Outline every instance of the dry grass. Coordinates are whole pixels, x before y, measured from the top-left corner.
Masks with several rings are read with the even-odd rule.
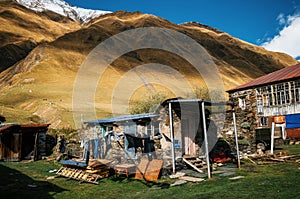
[[[29,11],[19,6],[14,3],[1,2],[0,17],[0,30],[5,32],[9,32],[13,34],[18,35],[26,39],[33,39],[38,42],[44,41],[52,41],[58,37],[70,32],[80,29],[79,23],[66,19],[64,23],[58,21],[58,22],[52,20],[47,17],[47,15],[34,12],[35,11]]]

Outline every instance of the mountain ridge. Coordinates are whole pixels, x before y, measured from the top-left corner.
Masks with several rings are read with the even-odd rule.
[[[96,10],[80,8],[80,7],[73,6],[62,0],[14,0],[18,3],[28,8],[29,9],[39,12],[43,12],[48,10],[59,14],[65,16],[83,23],[88,21],[92,19],[111,12],[109,11]]]
[[[74,128],[72,113],[72,95],[74,82],[79,68],[90,52],[99,44],[112,36],[127,30],[146,27],[158,27],[170,29],[185,34],[203,46],[212,58],[223,78],[225,90],[247,82],[255,78],[298,62],[286,54],[267,51],[262,48],[233,37],[226,33],[207,26],[196,23],[182,24],[178,25],[153,15],[136,12],[119,11],[100,16],[91,20],[84,24],[63,17],[52,12],[37,13],[12,3],[3,5],[4,10],[10,11],[13,15],[24,20],[29,17],[36,24],[28,22],[20,23],[16,20],[1,15],[2,11],[0,9],[0,21],[6,22],[6,26],[0,26],[0,32],[6,45],[17,44],[16,40],[23,42],[32,39],[37,43],[25,57],[18,60],[0,73],[0,105],[2,113],[10,121],[30,122],[33,118],[37,118],[41,121],[51,123],[51,128]],[[177,71],[196,89],[206,87],[201,77],[187,61],[175,54],[155,49],[137,49],[118,58],[107,68],[99,83],[96,93],[96,111],[99,118],[112,115],[111,104],[113,100],[113,92],[121,78],[129,74],[135,67],[152,63],[158,63],[169,66]],[[148,78],[152,76],[164,82],[172,80],[176,82],[174,74],[165,74],[162,69],[156,68],[151,71],[145,70],[143,75]],[[140,99],[148,92],[145,86],[134,91],[129,101]],[[154,89],[168,92],[168,97],[173,97],[166,86],[153,84]],[[37,23],[40,28],[36,30],[35,36],[28,34],[23,26],[28,24],[26,28],[34,30]],[[161,40],[160,35],[153,35],[162,46],[173,45]],[[129,106],[125,100],[115,106],[122,107]],[[5,59],[0,59],[0,67],[4,63]],[[141,35],[136,39],[141,39],[148,35]],[[9,50],[14,58],[13,50]],[[120,112],[116,114],[125,114],[125,112]],[[136,78],[132,75],[131,79]]]

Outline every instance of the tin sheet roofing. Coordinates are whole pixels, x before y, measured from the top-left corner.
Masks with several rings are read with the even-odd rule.
[[[239,86],[235,88],[229,90],[226,92],[232,92],[240,90],[248,89],[249,88],[253,88],[264,85],[268,84],[273,83],[279,82],[300,77],[300,63],[295,65],[287,67],[284,68],[268,74],[253,80],[245,84]]]
[[[114,117],[110,118],[106,118],[97,120],[93,120],[84,122],[84,123],[91,124],[104,124],[118,122],[122,122],[135,120],[151,118],[159,117],[159,114],[149,113],[145,113],[147,114],[143,114],[127,115]]]

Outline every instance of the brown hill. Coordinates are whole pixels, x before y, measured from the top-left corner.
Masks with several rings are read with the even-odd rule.
[[[257,46],[247,43],[218,30],[196,23],[192,23],[177,25],[155,16],[137,12],[131,13],[121,11],[105,15],[91,21],[80,28],[76,22],[55,20],[44,13],[39,16],[35,13],[12,4],[6,7],[11,12],[16,10],[36,19],[35,25],[28,29],[34,29],[36,24],[47,26],[47,32],[40,31],[35,38],[37,45],[25,58],[0,74],[0,84],[1,88],[0,101],[2,115],[6,116],[8,121],[14,121],[43,120],[52,123],[52,127],[74,127],[72,116],[72,94],[75,77],[80,66],[92,49],[109,37],[123,31],[141,27],[161,27],[177,31],[190,37],[203,46],[211,56],[222,75],[226,90],[249,81],[257,77],[281,68],[297,63],[293,58],[285,54],[271,52]],[[205,86],[202,78],[188,62],[176,54],[156,49],[140,49],[125,54],[115,60],[106,70],[99,82],[96,92],[96,110],[99,117],[108,116],[116,108],[118,114],[124,114],[130,100],[138,99],[150,92],[164,91],[168,96],[175,96],[164,83],[176,84],[179,76],[176,72],[166,71],[164,67],[146,67],[151,63],[158,63],[172,68],[179,72],[186,81],[195,89]],[[20,26],[6,18],[6,23],[12,24],[9,33],[10,44],[19,38],[30,38]],[[121,89],[118,93],[114,93],[119,85],[127,81],[133,81],[125,85],[129,89],[133,89],[131,96]],[[144,86],[134,87],[139,84],[145,75],[149,80],[160,81],[150,85],[144,82]],[[173,45],[164,40],[158,35],[151,35],[162,46]],[[138,36],[137,40],[142,40],[150,35],[145,34]],[[113,107],[110,106],[114,100],[118,100]],[[132,70],[137,66],[144,66],[137,70]],[[47,39],[48,43],[42,43],[42,39]],[[39,24],[38,20],[43,18],[43,23]],[[131,46],[127,41],[119,41]],[[13,31],[16,27],[20,30]],[[0,31],[4,32],[1,26]],[[11,53],[14,50],[7,50]]]
[[[41,43],[50,42],[63,35],[69,32],[72,32],[80,28],[80,24],[65,17],[57,14],[50,11],[40,13],[29,10],[26,8],[13,1],[9,1],[0,1],[0,72],[26,57],[29,53],[33,49]]]

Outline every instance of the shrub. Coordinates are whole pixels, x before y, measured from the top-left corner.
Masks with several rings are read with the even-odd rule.
[[[133,101],[129,108],[129,113],[132,114],[140,114],[145,113],[154,112],[158,107],[167,97],[165,94],[161,93],[158,93],[154,94],[146,95],[144,99],[140,101]]]

